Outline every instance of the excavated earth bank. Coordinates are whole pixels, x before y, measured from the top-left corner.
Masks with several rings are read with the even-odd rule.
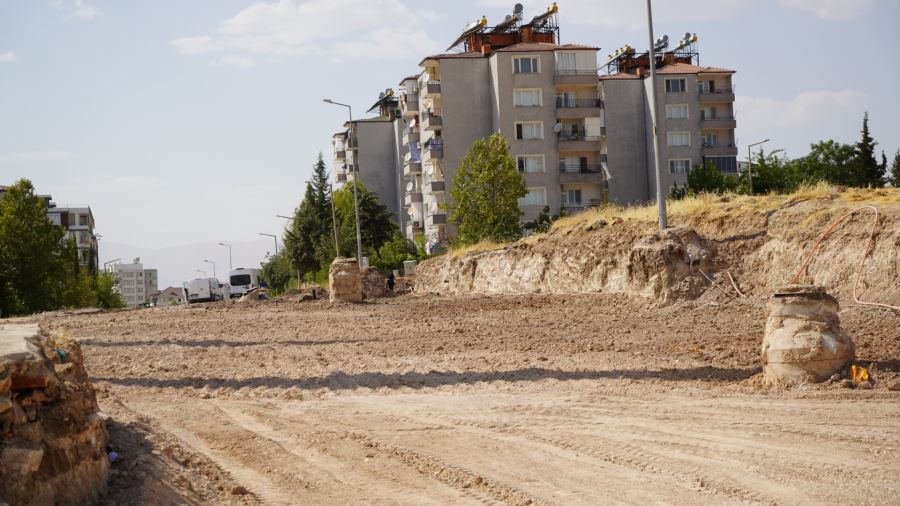
[[[706,198],[674,208],[668,231],[658,231],[652,212],[630,218],[628,209],[619,216],[600,210],[572,217],[548,233],[523,239],[502,249],[458,255],[449,254],[425,261],[417,267],[416,292],[420,294],[502,294],[607,292],[649,298],[666,303],[695,299],[713,287],[708,277],[736,295],[725,271],[731,274],[745,295],[765,295],[787,282],[800,265],[801,259],[831,221],[852,209],[872,203],[877,206],[881,214],[875,242],[860,289],[861,299],[900,305],[900,191],[887,189],[860,193],[834,193],[823,198],[798,201],[797,197],[730,197]],[[849,299],[858,266],[869,237],[873,214],[868,211],[856,214],[825,241],[806,271],[803,282],[826,286],[830,293]]]

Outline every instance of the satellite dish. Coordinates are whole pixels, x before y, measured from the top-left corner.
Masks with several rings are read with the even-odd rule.
[[[379,95],[379,100],[384,98],[385,97],[385,93],[384,92],[380,92]]]
[[[520,3],[516,3],[514,7],[514,14],[520,14],[523,12],[524,8],[524,6]]]
[[[553,127],[553,132],[555,133],[559,133],[561,132],[563,127],[561,123],[556,123]]]
[[[506,15],[504,19],[504,21],[508,21],[512,19],[514,17],[511,15]]]

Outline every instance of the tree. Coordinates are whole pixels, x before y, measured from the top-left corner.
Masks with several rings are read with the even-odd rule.
[[[372,255],[386,242],[391,240],[398,229],[391,213],[386,206],[380,203],[376,194],[370,191],[361,181],[357,181],[357,194],[359,210],[360,230],[364,255]],[[354,206],[353,183],[349,183],[334,192],[334,202],[340,242],[340,254],[344,256],[355,257],[357,253],[356,236],[356,215]]]
[[[313,172],[311,182],[314,193],[313,201],[315,210],[316,223],[319,228],[316,235],[321,238],[331,237],[333,233],[332,228],[331,199],[330,190],[329,175],[321,152],[320,151],[317,162],[313,165]]]
[[[709,160],[706,163],[697,165],[688,173],[687,184],[689,192],[693,194],[704,193],[717,193],[732,192],[737,190],[739,186],[739,181],[737,177],[721,173]]]
[[[888,180],[894,188],[900,188],[900,150],[898,150],[895,155],[891,167],[890,174]]]
[[[878,187],[883,186],[884,170],[879,164],[876,159],[875,152],[876,141],[871,137],[868,124],[868,111],[864,115],[863,124],[860,141],[854,146],[855,154],[852,165],[852,170],[851,183],[847,186],[857,186],[861,187],[872,186]]]
[[[528,193],[524,180],[509,152],[505,138],[498,132],[485,139],[476,140],[461,162],[453,178],[450,194],[451,200],[447,207],[450,213],[450,220],[457,225],[457,239],[460,244],[473,244],[485,239],[497,242],[515,240],[521,236],[519,221],[522,213],[517,202]]]
[[[120,296],[113,288],[116,281],[114,276],[110,273],[98,273],[96,277],[96,286],[97,306],[101,308],[122,308],[127,306]]]
[[[305,196],[299,207],[295,210],[291,226],[284,234],[284,249],[291,266],[302,275],[319,269],[319,260],[316,255],[318,245],[322,241],[321,226],[316,200],[316,194],[312,184],[307,184]]]
[[[855,166],[856,151],[853,146],[837,142],[833,140],[826,140],[811,145],[809,154],[798,160],[798,171],[802,174],[803,182],[808,183],[814,183],[820,181],[826,181],[834,184],[846,186],[860,186],[861,179]]]
[[[276,255],[268,255],[265,262],[261,263],[260,277],[265,280],[269,287],[272,295],[276,295],[286,290],[292,282],[293,276],[293,271],[290,257],[285,247]]]
[[[0,316],[31,313],[57,308],[59,303],[66,270],[62,259],[64,230],[47,219],[47,208],[44,200],[36,195],[32,183],[25,179],[21,179],[7,189],[4,197],[0,201]]]

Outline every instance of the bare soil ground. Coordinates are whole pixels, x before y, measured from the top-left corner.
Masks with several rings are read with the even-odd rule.
[[[37,317],[51,331],[67,333],[81,341],[102,409],[111,416],[111,445],[123,457],[115,463],[108,504],[695,504],[887,504],[900,502],[900,395],[885,388],[900,372],[900,314],[848,306],[840,312],[844,329],[856,341],[860,362],[874,365],[876,384],[873,390],[843,389],[835,385],[817,385],[789,390],[770,390],[760,382],[759,352],[764,322],[764,300],[705,296],[700,300],[663,307],[615,295],[532,295],[480,297],[405,296],[357,305],[281,301],[253,304],[220,303],[187,307]]]

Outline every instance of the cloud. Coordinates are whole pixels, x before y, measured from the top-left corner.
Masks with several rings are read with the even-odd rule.
[[[83,0],[75,0],[75,7],[74,16],[79,18],[86,19],[93,19],[98,16],[102,15],[102,11],[98,8],[94,6],[89,5]]]
[[[17,61],[17,58],[14,50],[10,50],[0,54],[0,63],[13,63]]]
[[[254,62],[249,58],[238,55],[228,55],[221,58],[215,59],[210,62],[211,65],[218,66],[231,66],[244,68],[248,68],[254,66]]]
[[[811,12],[821,18],[839,21],[854,19],[871,9],[873,2],[872,0],[778,0],[778,5],[783,8],[796,9]]]
[[[630,30],[646,30],[646,3],[642,1],[600,0],[568,0],[560,6],[561,23],[601,26],[609,28],[624,28]],[[682,0],[678,1],[653,2],[653,19],[664,19],[668,21],[705,21],[732,18],[754,4],[757,0]],[[481,0],[482,5],[502,7],[511,7],[509,0]],[[540,11],[530,12],[526,10],[525,19],[530,20],[533,15],[538,15]],[[488,21],[496,22],[500,19]]]
[[[796,155],[803,154],[810,143],[825,139],[832,138],[846,142],[852,141],[861,124],[863,114],[869,104],[869,97],[860,91],[849,89],[838,91],[809,91],[800,93],[794,97],[786,100],[738,95],[735,105],[739,131],[744,140],[771,138],[773,147],[784,147]]]
[[[435,19],[435,14],[425,10],[414,10],[397,0],[311,0],[303,2],[297,0],[258,1],[219,24],[214,33],[175,39],[169,43],[183,54],[196,54],[228,51],[236,56],[262,56],[270,58],[295,57],[311,54],[323,54],[339,60],[361,58],[389,58],[396,56],[398,44],[413,42],[423,51],[429,51],[439,46],[421,26],[424,21]]]
[[[67,151],[53,150],[37,150],[31,151],[11,152],[0,154],[0,164],[18,164],[38,162],[47,162],[69,160],[75,158],[75,155]]]

